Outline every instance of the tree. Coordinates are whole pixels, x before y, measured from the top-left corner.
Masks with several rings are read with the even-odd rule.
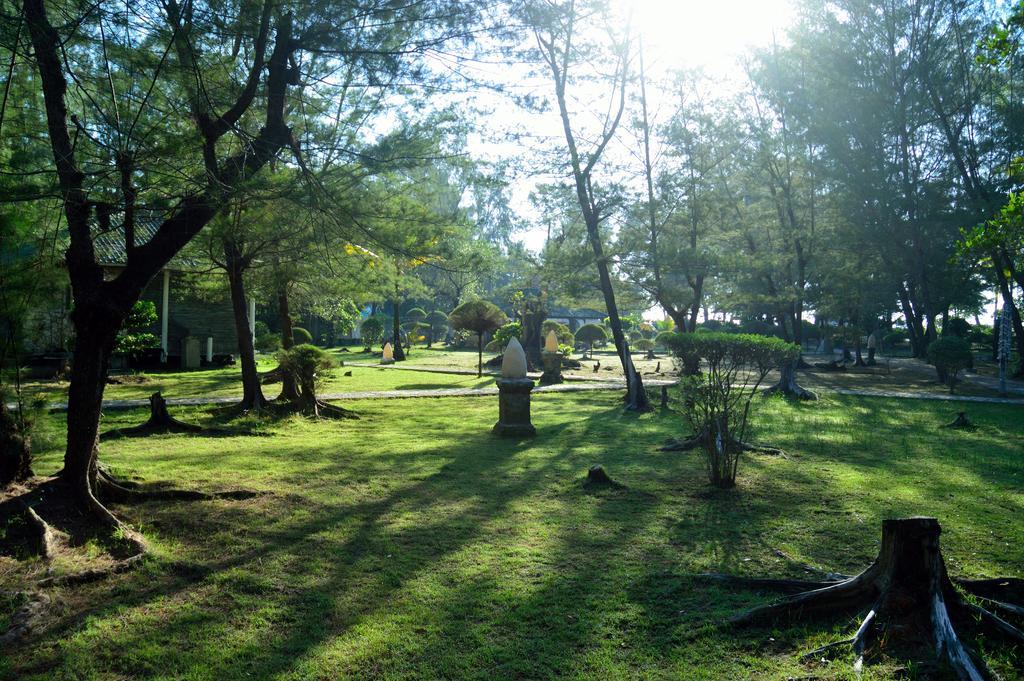
[[[629,33],[617,34],[613,27],[616,23],[602,3],[589,3],[570,1],[561,3],[530,4],[525,11],[525,21],[533,31],[540,57],[550,76],[567,149],[576,194],[599,275],[600,286],[611,322],[612,334],[627,383],[626,409],[644,411],[651,407],[639,373],[635,369],[619,319],[619,314],[600,227],[609,214],[612,205],[594,184],[594,171],[615,135],[626,107],[626,91],[630,75],[631,46]],[[576,82],[573,69],[591,63],[590,59],[611,57],[610,104],[591,148],[582,149],[578,140],[589,138],[573,125],[573,113],[570,109],[570,86]],[[591,25],[603,24],[599,30],[607,30],[608,40],[605,45],[578,33],[587,27],[579,19],[585,16]]]
[[[225,8],[176,1],[135,4],[134,11],[149,18],[144,22],[121,22],[122,5],[102,2],[85,7],[62,7],[56,26],[44,0],[23,0],[20,17],[28,37],[45,106],[48,142],[69,240],[65,261],[74,303],[75,353],[68,396],[67,445],[57,496],[77,506],[85,516],[126,538],[142,554],[146,543],[99,501],[104,491],[123,496],[124,489],[97,467],[97,436],[106,374],[118,331],[148,282],[213,219],[219,210],[283,150],[302,164],[300,111],[291,97],[303,89],[332,88],[330,77],[340,63],[355,63],[370,81],[386,82],[403,72],[415,56],[463,32],[475,9],[468,2],[453,6],[432,2],[384,8],[322,1],[303,16],[296,31],[294,16],[271,2]],[[93,246],[94,229],[109,232],[116,223],[124,236],[125,266],[112,278],[106,277]],[[135,216],[140,205],[157,209],[164,217],[153,238],[142,244],[136,239]],[[340,24],[371,24],[342,38],[336,29]],[[138,73],[152,74],[145,83],[125,82]]]
[[[718,332],[692,334],[677,334],[665,340],[671,351],[683,364],[692,363],[692,357],[702,364],[703,372],[685,377],[683,384],[683,413],[694,434],[688,442],[701,447],[705,453],[709,480],[715,487],[726,488],[734,487],[741,452],[757,448],[745,442],[751,404],[767,374],[777,366],[793,362],[800,352],[800,348],[781,339],[748,334],[733,334]]]
[[[508,319],[504,312],[492,303],[484,300],[473,300],[461,304],[448,315],[448,321],[452,328],[476,333],[478,340],[478,377],[482,377],[482,367],[483,335],[497,329],[507,323]]]
[[[323,382],[323,375],[336,366],[333,358],[323,350],[313,345],[304,343],[278,353],[278,360],[288,373],[296,377],[300,394],[296,400],[297,406],[301,412],[314,418],[358,418],[354,413],[340,407],[323,402],[317,396],[317,387]]]
[[[383,341],[384,333],[384,322],[380,316],[374,315],[364,320],[360,327],[360,334],[366,345],[367,350],[379,344]]]
[[[428,333],[428,348],[437,340],[443,337],[447,330],[449,325],[448,317],[442,310],[435,310],[427,314],[426,321],[429,326]]]
[[[596,324],[590,323],[582,326],[575,332],[575,341],[586,344],[590,355],[593,356],[593,347],[595,343],[603,343],[607,341],[607,333],[603,327]]]

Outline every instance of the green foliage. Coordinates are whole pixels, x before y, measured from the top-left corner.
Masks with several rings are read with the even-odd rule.
[[[777,338],[750,334],[735,334],[719,332],[676,334],[665,341],[670,350],[685,365],[696,360],[702,364],[703,372],[683,377],[683,415],[693,431],[700,437],[706,457],[709,480],[715,487],[734,487],[739,459],[747,433],[751,403],[766,375],[774,368],[795,361],[800,355],[800,347]]]
[[[333,358],[321,348],[307,343],[299,344],[288,350],[280,350],[277,356],[281,367],[295,376],[302,393],[311,396],[315,396],[316,389],[322,384],[325,378],[324,373],[336,366]]]
[[[574,346],[571,344],[559,344],[558,349],[560,354],[561,354],[565,357],[569,357],[573,354],[574,350]]]
[[[404,318],[409,322],[416,323],[423,322],[428,316],[424,309],[419,307],[415,307],[404,313]]]
[[[281,346],[281,339],[279,334],[267,331],[261,335],[257,333],[255,340],[255,347],[259,352],[264,353],[276,352]]]
[[[379,315],[374,315],[369,317],[363,321],[360,328],[361,337],[367,346],[371,347],[382,342],[384,335],[385,326],[384,321]]]
[[[292,332],[295,345],[307,344],[311,344],[313,340],[311,333],[303,327],[296,326],[292,328]]]
[[[676,333],[673,331],[662,331],[655,336],[654,341],[655,345],[659,347],[667,347],[667,344],[671,339],[675,337]]]
[[[267,335],[271,333],[269,326],[262,320],[257,320],[254,325],[254,335],[258,337]]]
[[[484,300],[472,300],[461,304],[448,315],[448,323],[455,329],[470,331],[478,335],[495,330],[507,323],[508,319],[504,312],[494,304]]]
[[[645,352],[652,351],[654,348],[654,342],[650,339],[641,337],[631,344],[635,350]]]
[[[953,336],[965,339],[969,337],[971,330],[971,324],[964,319],[957,317],[950,317],[942,327],[941,332],[943,336]]]
[[[604,327],[592,323],[581,326],[576,332],[574,337],[575,341],[586,344],[592,347],[594,344],[607,342],[608,335]]]
[[[151,301],[140,300],[134,304],[117,337],[115,352],[122,353],[131,353],[159,346],[159,340],[156,335],[145,330],[155,324],[158,319],[155,303]]]
[[[510,339],[514,337],[521,341],[523,336],[522,324],[519,322],[511,322],[502,326],[495,331],[492,342],[502,349],[506,346]]]
[[[973,366],[973,356],[971,352],[970,344],[966,339],[956,336],[948,335],[939,338],[928,345],[927,352],[928,362],[934,365],[940,381],[948,385],[951,393],[953,392],[958,374],[963,370]]]
[[[567,325],[553,320],[545,320],[542,324],[542,339],[547,337],[548,333],[553,330],[560,345],[571,345],[575,342],[575,337]]]
[[[442,338],[448,329],[448,316],[442,310],[434,310],[427,315],[426,320],[429,332],[429,342],[432,343]]]

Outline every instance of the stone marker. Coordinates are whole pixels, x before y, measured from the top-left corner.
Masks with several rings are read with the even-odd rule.
[[[491,431],[502,437],[527,437],[535,435],[536,431],[530,420],[530,395],[534,385],[533,381],[527,377],[527,362],[525,353],[517,338],[513,337],[509,342],[502,359],[502,377],[496,380],[499,391],[499,419]]]
[[[542,359],[544,371],[538,382],[542,385],[558,384],[564,381],[561,372],[562,357],[558,349],[557,337],[553,329],[547,334],[542,355]]]
[[[383,350],[381,364],[392,364],[395,362],[393,354],[393,349],[390,342],[384,344]]]

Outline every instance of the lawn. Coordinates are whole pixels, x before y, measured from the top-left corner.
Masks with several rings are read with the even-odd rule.
[[[852,612],[787,628],[730,631],[717,626],[726,616],[772,596],[719,589],[692,579],[695,572],[714,571],[751,575],[801,576],[798,562],[849,573],[863,569],[876,554],[882,518],[916,514],[935,515],[944,526],[943,546],[951,574],[962,576],[1020,576],[1024,558],[1024,421],[1018,406],[965,404],[977,432],[938,430],[959,407],[951,403],[834,396],[810,405],[766,399],[757,415],[757,440],[784,447],[790,458],[750,455],[741,461],[739,488],[727,492],[710,489],[697,454],[658,453],[656,447],[682,427],[671,413],[624,415],[616,392],[537,395],[534,400],[535,440],[497,441],[489,432],[498,411],[494,399],[458,398],[359,402],[360,421],[316,422],[295,418],[266,425],[264,437],[165,437],[104,443],[101,458],[123,477],[211,490],[250,489],[264,493],[247,501],[156,502],[114,508],[149,537],[155,555],[139,570],[57,593],[56,619],[44,633],[0,658],[0,679],[299,679],[578,678],[721,679],[854,678],[848,656],[826,666],[802,665],[796,655],[856,629]],[[60,414],[45,424],[37,473],[52,473],[60,466]],[[0,557],[0,588],[13,588],[44,567]],[[581,484],[588,465],[601,462],[626,489],[591,492]],[[1020,677],[1023,661],[983,640],[985,657],[1007,678]],[[868,668],[864,678],[892,678],[901,662],[886,660]],[[136,423],[144,416],[139,410],[109,413],[104,425]],[[73,569],[75,559],[63,557],[53,569]],[[190,420],[206,413],[182,409]]]
[[[114,376],[115,383],[109,384],[104,391],[105,400],[144,399],[159,389],[167,398],[211,396],[241,396],[241,368],[237,366],[184,371],[150,372],[127,376]],[[484,387],[493,383],[492,376],[478,379],[474,376],[407,371],[396,368],[381,368],[350,366],[338,366],[326,375],[322,393],[332,393],[395,390],[413,390]],[[30,381],[25,384],[25,393],[28,398],[39,398],[49,402],[66,401],[68,383],[64,381]],[[380,359],[359,353],[351,355],[335,352],[334,356],[341,361],[372,362]],[[271,356],[259,359],[258,366],[260,372],[270,371],[278,364]],[[264,393],[269,398],[275,397],[280,390],[280,383],[264,385]]]

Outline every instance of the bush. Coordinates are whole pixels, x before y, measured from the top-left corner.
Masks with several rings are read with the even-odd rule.
[[[330,355],[320,348],[310,344],[299,344],[288,350],[283,350],[278,353],[278,359],[283,370],[290,372],[295,378],[298,384],[300,392],[306,400],[316,401],[316,389],[322,385],[324,373],[335,366],[334,360]]]
[[[492,303],[482,300],[473,300],[461,304],[449,314],[449,324],[456,330],[471,331],[477,335],[478,355],[478,376],[482,376],[482,337],[484,333],[498,329],[508,323],[508,318],[502,310]]]
[[[586,345],[588,350],[592,351],[594,344],[603,343],[607,341],[608,337],[607,333],[603,327],[596,324],[587,324],[580,327],[577,331],[574,337],[575,341]]]
[[[545,320],[542,324],[542,338],[546,339],[547,336],[550,331],[555,331],[556,337],[559,345],[572,345],[575,340],[574,335],[567,325],[553,320]]]
[[[654,343],[652,340],[645,338],[640,338],[633,343],[633,348],[639,351],[648,352],[653,351],[654,347]]]
[[[309,331],[302,327],[297,326],[292,328],[292,333],[295,345],[311,344],[313,339]]]
[[[948,319],[942,327],[941,333],[943,337],[950,336],[966,339],[969,337],[972,328],[969,322],[962,318],[957,317],[953,317]]]
[[[258,337],[267,335],[271,333],[269,326],[263,321],[257,320],[254,325],[254,334],[258,339]]]
[[[360,334],[367,347],[371,347],[378,344],[383,340],[384,330],[384,323],[380,316],[375,315],[367,318],[362,323],[360,329]]]
[[[799,347],[777,338],[748,334],[735,334],[719,332],[676,334],[664,340],[674,355],[684,362],[691,361],[703,362],[705,370],[701,373],[684,377],[682,384],[684,396],[682,413],[701,442],[706,455],[709,480],[715,486],[725,488],[734,486],[739,457],[743,450],[751,403],[765,377],[773,368],[795,361],[801,352]]]
[[[522,325],[518,322],[511,322],[502,326],[495,331],[492,341],[488,345],[488,349],[492,344],[498,349],[503,351],[510,339],[514,337],[522,341]]]
[[[255,341],[255,346],[258,351],[262,353],[266,353],[273,352],[279,349],[281,345],[281,339],[279,334],[273,333],[268,331],[268,332],[261,334],[263,335],[257,334]]]
[[[664,331],[657,334],[654,339],[654,344],[659,347],[667,347],[667,341],[677,335],[674,331]]]
[[[157,336],[145,330],[157,322],[158,317],[155,304],[151,301],[138,300],[133,306],[123,325],[122,330],[118,333],[114,352],[121,353],[132,353],[159,346],[159,340]]]
[[[569,357],[573,354],[574,350],[573,345],[569,344],[559,344],[558,348],[560,353],[565,357]]]
[[[927,349],[927,361],[935,366],[939,381],[949,386],[949,391],[953,393],[957,376],[962,370],[973,367],[973,356],[971,352],[970,343],[965,339],[955,336],[944,336],[930,343]]]

